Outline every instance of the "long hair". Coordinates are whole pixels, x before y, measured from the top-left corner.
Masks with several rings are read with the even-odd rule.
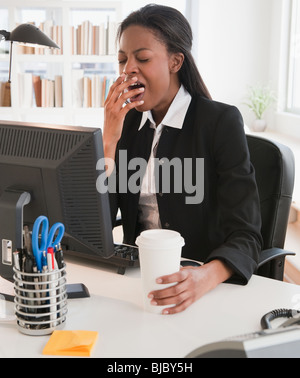
[[[154,32],[155,36],[165,45],[169,53],[182,53],[184,56],[184,61],[179,73],[179,79],[185,88],[192,96],[197,95],[201,95],[211,100],[211,96],[199,72],[191,52],[193,37],[191,26],[185,17],[177,10],[173,8],[165,6],[153,4],[149,4],[142,8],[131,13],[119,26],[116,40],[120,40],[122,34],[129,26],[138,25],[149,29]]]

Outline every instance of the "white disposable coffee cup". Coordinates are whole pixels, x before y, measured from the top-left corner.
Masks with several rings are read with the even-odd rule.
[[[175,285],[173,284],[164,285],[155,283],[157,278],[175,273],[180,270],[180,265],[182,248],[185,244],[184,240],[178,232],[162,229],[143,231],[140,236],[137,238],[136,243],[139,248],[139,256],[143,289],[144,305],[144,310],[154,313],[162,313],[163,309],[172,307],[172,305],[164,306],[155,306],[151,305],[151,301],[148,297],[149,293],[156,290],[161,290],[167,287]]]

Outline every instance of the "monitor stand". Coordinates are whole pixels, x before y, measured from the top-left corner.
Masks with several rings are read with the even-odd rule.
[[[23,248],[23,210],[24,206],[30,203],[31,197],[30,193],[23,191],[23,190],[7,189],[0,196],[0,211],[2,215],[0,218],[0,276],[13,282],[13,252]]]

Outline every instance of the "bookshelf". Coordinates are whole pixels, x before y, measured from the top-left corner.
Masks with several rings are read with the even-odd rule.
[[[1,1],[0,8],[0,22],[7,30],[11,31],[20,23],[33,22],[61,46],[61,50],[50,50],[25,48],[15,43],[13,45],[12,76],[11,90],[12,96],[12,107],[6,107],[0,106],[0,119],[29,122],[46,122],[75,125],[101,127],[103,122],[103,102],[108,89],[118,73],[115,40],[115,35],[118,23],[122,17],[122,1],[30,0],[25,2],[21,0]],[[7,82],[9,59],[9,42],[2,41],[0,45],[0,82]],[[0,104],[1,102],[1,86],[0,88]]]

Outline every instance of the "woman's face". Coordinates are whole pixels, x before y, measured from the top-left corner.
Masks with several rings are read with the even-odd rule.
[[[169,54],[165,45],[156,38],[154,34],[150,29],[135,25],[127,28],[121,35],[118,55],[120,74],[125,72],[128,78],[137,77],[137,85],[145,87],[144,93],[135,98],[131,98],[131,101],[144,101],[143,105],[136,107],[137,111],[143,111],[152,110],[153,117],[157,124],[161,122],[170,105],[177,93],[180,86],[177,72],[178,70],[176,65],[180,59],[177,54]]]

